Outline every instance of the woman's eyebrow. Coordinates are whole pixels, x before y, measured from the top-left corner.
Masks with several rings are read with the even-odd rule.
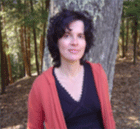
[[[81,35],[86,35],[83,33],[78,33]]]
[[[66,32],[64,33],[66,34],[70,34],[70,32],[68,31]]]

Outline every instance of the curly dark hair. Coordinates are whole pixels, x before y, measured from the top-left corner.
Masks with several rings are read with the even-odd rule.
[[[55,17],[50,18],[50,22],[47,33],[47,42],[48,48],[53,59],[54,67],[59,67],[61,64],[60,55],[57,43],[58,41],[65,33],[66,28],[70,29],[69,28],[69,24],[73,22],[74,21],[79,20],[83,21],[84,25],[84,31],[86,42],[86,47],[85,52],[83,56],[80,60],[80,64],[82,64],[86,61],[84,60],[85,54],[89,52],[89,50],[93,44],[94,40],[94,38],[93,34],[94,30],[91,16],[86,12],[75,11],[64,9],[63,10],[54,16]]]

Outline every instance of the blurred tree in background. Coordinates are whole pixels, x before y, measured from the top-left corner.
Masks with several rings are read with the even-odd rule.
[[[136,64],[136,60],[139,52],[140,52],[140,25],[139,27],[140,21],[140,0],[125,0],[123,4],[123,10],[121,26],[120,37],[121,42],[118,43],[120,43],[119,45],[119,49],[120,51],[119,52],[122,58],[123,56],[123,59],[126,55],[126,52],[128,52],[128,44],[133,44],[133,63]]]
[[[31,76],[35,72],[40,73],[42,69],[42,62],[45,44],[46,31],[49,9],[49,4],[50,0],[1,0],[0,3],[0,46],[1,44],[0,50],[1,59],[0,66],[0,71],[1,73],[0,78],[1,84],[0,86],[2,94],[5,90],[5,86],[16,81],[16,80],[25,76]],[[133,45],[134,54],[133,61],[135,65],[137,57],[140,56],[140,25],[139,27],[140,21],[140,0],[124,0],[123,7],[123,11],[120,34],[119,43],[119,54],[121,57],[125,57],[127,52],[129,52],[128,45]]]
[[[1,44],[1,80],[1,93],[4,93],[5,89],[4,87],[10,83],[12,83],[18,79],[23,77],[26,76],[31,76],[33,72],[37,72],[38,76],[39,74],[42,66],[42,62],[43,54],[46,32],[46,27],[48,15],[49,1],[50,0],[3,0],[1,1],[0,2],[0,20],[1,26],[0,28],[1,36],[0,40]],[[5,84],[2,82],[6,82]]]

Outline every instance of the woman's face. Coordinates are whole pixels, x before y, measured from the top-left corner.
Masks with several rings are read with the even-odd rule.
[[[80,60],[83,56],[85,51],[86,46],[86,42],[84,32],[84,25],[83,21],[79,20],[78,20],[71,22],[69,26],[70,30],[68,29],[65,30],[65,34],[58,40],[58,46],[60,54],[61,60],[61,61],[64,60],[69,62],[80,61]]]

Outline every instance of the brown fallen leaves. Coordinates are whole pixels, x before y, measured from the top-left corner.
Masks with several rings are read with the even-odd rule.
[[[112,103],[113,112],[116,123],[118,129],[138,129],[138,127],[140,127],[140,87],[140,60],[137,60],[137,61],[136,65],[133,65],[133,60],[129,55],[128,53],[127,58],[121,59],[122,58],[117,59],[116,64],[115,70],[114,85],[112,93],[111,103]]]

